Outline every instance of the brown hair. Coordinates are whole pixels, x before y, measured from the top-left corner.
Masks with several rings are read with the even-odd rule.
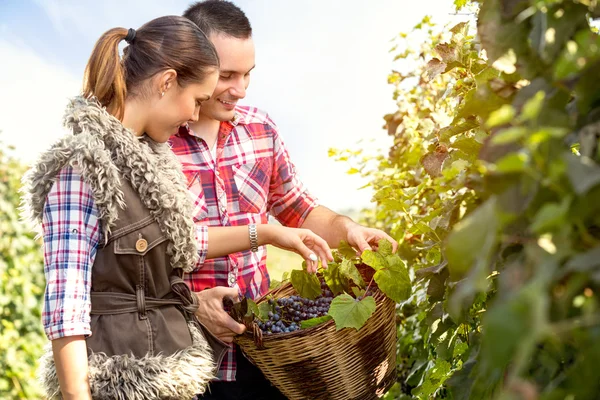
[[[83,92],[87,98],[94,97],[111,113],[119,119],[123,118],[125,100],[128,94],[138,95],[142,90],[142,83],[157,73],[169,69],[174,69],[177,74],[177,84],[184,86],[191,82],[202,82],[211,71],[220,66],[216,50],[206,36],[196,25],[185,18],[177,16],[167,16],[155,19],[145,24],[135,32],[133,40],[129,37],[129,45],[124,48],[122,60],[119,54],[119,43],[127,37],[128,30],[124,28],[113,28],[102,35],[96,43],[85,70]]]
[[[244,12],[234,4],[228,1],[220,0],[207,0],[194,3],[184,12],[183,16],[194,22],[208,37],[213,33],[222,33],[240,39],[247,39],[251,37],[252,33],[252,29],[249,21]]]

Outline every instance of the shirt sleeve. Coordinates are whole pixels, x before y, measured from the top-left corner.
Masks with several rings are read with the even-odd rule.
[[[97,209],[95,205],[90,187],[83,181],[79,173],[70,167],[65,167],[58,175],[56,181],[47,196],[42,221],[44,253],[44,265],[46,281],[42,318],[45,332],[49,340],[70,336],[82,335],[91,336],[90,319],[91,301],[90,297],[91,285],[91,272],[101,235]]]
[[[271,178],[268,200],[268,206],[271,214],[283,225],[291,227],[300,227],[308,215],[314,208],[318,206],[318,201],[307,189],[297,177],[296,169],[290,158],[284,143],[277,131],[276,125],[272,124],[274,146],[273,151],[274,159],[273,172]]]
[[[200,268],[204,263],[206,259],[208,248],[208,226],[202,225],[196,225],[196,240],[198,253],[199,257],[195,268]]]

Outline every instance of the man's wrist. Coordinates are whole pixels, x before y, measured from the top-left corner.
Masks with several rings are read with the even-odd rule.
[[[352,228],[359,225],[350,218],[344,215],[339,214],[334,217],[332,223],[332,227],[336,230],[343,232],[343,236],[347,242],[348,239],[348,235]]]
[[[248,229],[250,244],[250,249],[253,253],[258,251],[259,242],[258,244],[258,233],[256,224],[250,224],[248,225]]]

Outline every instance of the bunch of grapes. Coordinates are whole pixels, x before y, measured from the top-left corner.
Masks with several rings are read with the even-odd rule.
[[[322,293],[317,298],[313,300],[294,295],[278,299],[269,299],[269,303],[272,307],[274,311],[269,311],[267,321],[258,321],[258,325],[264,335],[293,332],[300,329],[300,323],[305,320],[325,316],[328,311],[334,295],[323,280],[321,286]]]

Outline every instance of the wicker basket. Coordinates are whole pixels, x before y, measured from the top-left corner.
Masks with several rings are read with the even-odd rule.
[[[337,331],[333,320],[313,327],[289,333],[264,336],[256,324],[247,333],[236,338],[238,344],[246,355],[283,394],[292,400],[301,399],[329,399],[333,400],[368,399],[378,399],[396,382],[396,340],[395,303],[384,295],[379,289],[375,289],[373,295],[376,302],[376,311],[359,331],[352,328],[345,328]],[[292,285],[288,283],[260,298],[257,303],[267,301],[266,297],[270,295],[276,298],[297,294]]]

